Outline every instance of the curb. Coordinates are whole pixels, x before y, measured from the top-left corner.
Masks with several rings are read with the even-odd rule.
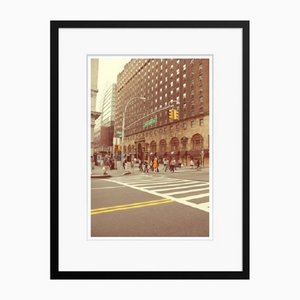
[[[113,177],[111,175],[91,175],[91,178],[106,178]]]

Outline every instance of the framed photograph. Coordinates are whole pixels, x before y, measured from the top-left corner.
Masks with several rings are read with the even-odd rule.
[[[51,21],[51,225],[51,279],[249,279],[249,21]]]

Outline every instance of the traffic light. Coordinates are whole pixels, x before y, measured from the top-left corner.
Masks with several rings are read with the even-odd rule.
[[[174,108],[173,115],[173,119],[175,120],[179,120],[179,111],[175,109]]]
[[[170,120],[174,120],[174,109],[169,109],[168,113],[169,119]]]

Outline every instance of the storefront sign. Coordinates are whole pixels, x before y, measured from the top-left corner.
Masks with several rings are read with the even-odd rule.
[[[157,118],[152,118],[147,121],[143,123],[145,124],[143,126],[144,128],[156,123],[157,122]]]

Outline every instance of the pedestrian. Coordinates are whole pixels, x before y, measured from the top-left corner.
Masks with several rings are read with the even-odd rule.
[[[165,169],[165,173],[169,168],[170,170],[170,160],[168,159],[166,159]]]
[[[171,164],[171,170],[174,174],[175,167],[175,163],[176,163],[175,159],[172,159]]]
[[[145,173],[147,172],[148,173],[150,167],[147,161],[144,161],[143,169]]]
[[[205,156],[204,150],[201,150],[201,166],[204,167],[204,154]]]
[[[151,159],[149,164],[151,171],[153,171],[153,161]]]
[[[196,162],[197,170],[199,170],[200,166],[200,162],[198,158]]]
[[[141,171],[142,173],[143,169],[143,164],[142,160],[139,160],[139,171]]]
[[[193,168],[194,168],[194,162],[192,158],[190,161],[190,167]]]
[[[155,157],[153,161],[153,168],[154,172],[159,172],[157,171],[158,169],[158,161],[156,157]]]
[[[110,167],[111,171],[113,169],[115,169],[115,165],[113,164],[115,164],[113,159],[111,159],[110,162]]]
[[[124,159],[122,164],[123,166],[124,171],[125,170],[126,160],[127,159]]]
[[[109,159],[106,159],[105,165],[103,167],[103,171],[104,171],[103,175],[108,175],[108,172],[110,163]]]

